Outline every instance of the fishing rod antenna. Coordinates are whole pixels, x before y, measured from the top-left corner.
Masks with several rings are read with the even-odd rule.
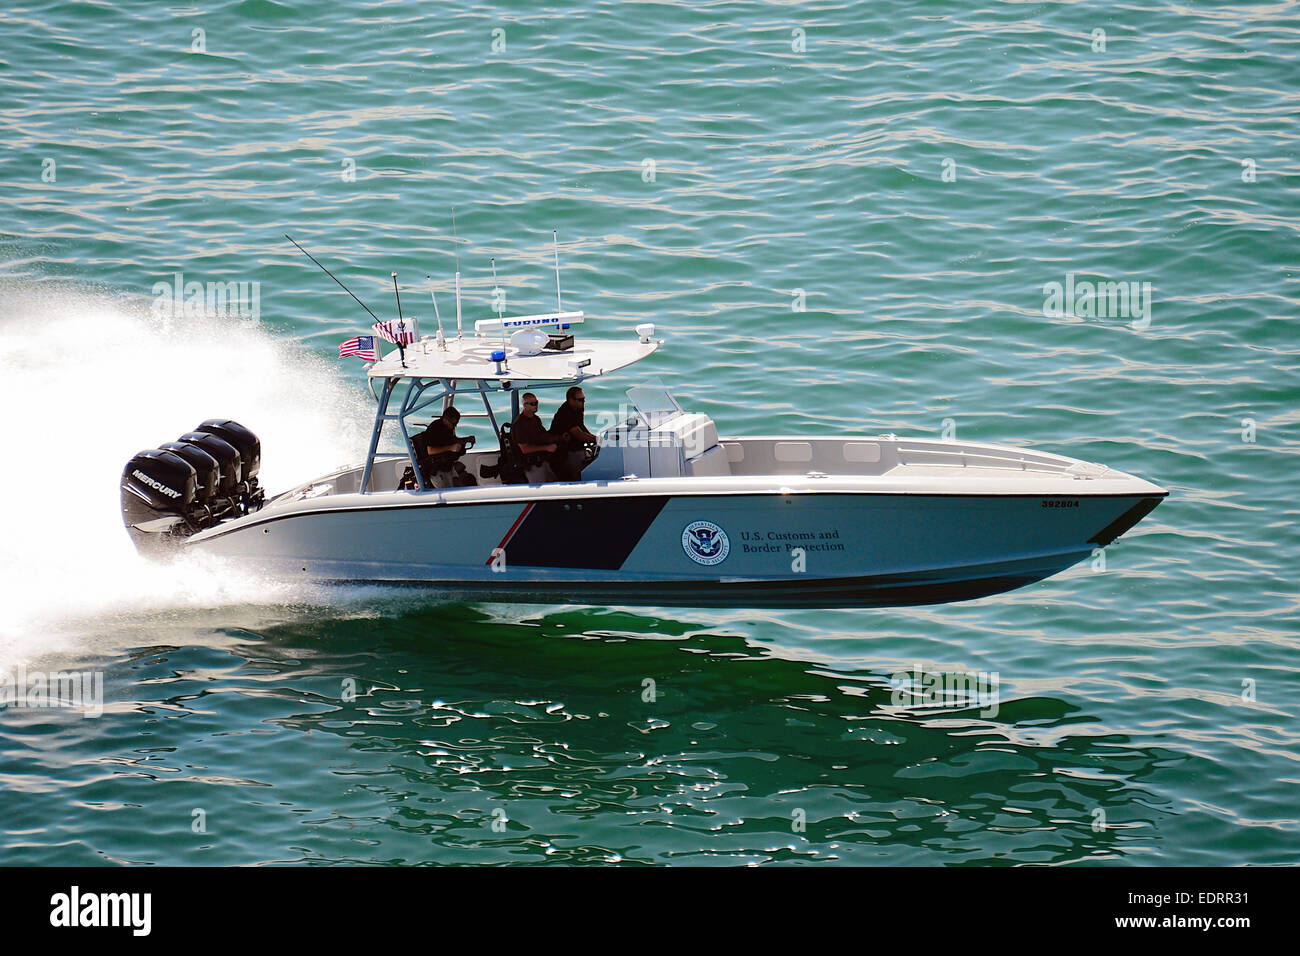
[[[379,319],[371,309],[363,302],[345,285],[331,272],[327,269],[304,248],[288,234],[284,234],[287,239],[328,276],[332,279],[360,305],[377,323]]]

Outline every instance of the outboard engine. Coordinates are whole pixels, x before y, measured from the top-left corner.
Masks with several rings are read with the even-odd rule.
[[[248,513],[262,507],[265,496],[256,479],[260,466],[260,441],[252,432],[233,421],[213,419],[161,448],[139,453],[128,462],[121,482],[121,506],[125,525],[139,550],[152,550],[174,544],[229,517]]]
[[[156,449],[139,453],[129,461],[124,470],[121,485],[121,505],[124,522],[137,548],[167,543],[192,533],[189,516],[194,506],[198,479],[194,467],[175,453]]]
[[[241,456],[236,448],[214,434],[196,431],[184,434],[178,438],[180,442],[196,446],[214,458],[219,465],[219,474],[215,493],[217,502],[228,509],[238,509],[241,492],[239,476],[242,468]]]
[[[220,499],[218,493],[220,482],[220,465],[216,458],[199,446],[188,442],[179,441],[162,444],[159,450],[170,452],[185,460],[195,469],[197,481],[195,500],[195,508],[207,508],[212,519],[219,519],[230,512],[231,506]]]
[[[261,454],[260,441],[253,432],[233,420],[207,420],[197,428],[196,432],[213,434],[235,447],[240,453],[242,465],[239,478],[240,484],[241,504],[245,511],[257,510],[264,501],[264,490],[259,487],[257,477],[260,468]]]

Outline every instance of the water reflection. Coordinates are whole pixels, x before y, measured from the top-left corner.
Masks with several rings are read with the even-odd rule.
[[[993,719],[976,709],[911,712],[895,706],[888,673],[841,671],[777,657],[724,630],[634,613],[561,608],[526,614],[455,605],[422,607],[392,618],[283,624],[221,650],[145,650],[128,663],[142,710],[159,717],[218,715],[212,734],[271,735],[265,763],[234,747],[227,776],[272,786],[301,803],[310,838],[291,841],[301,860],[379,859],[338,842],[341,833],[376,850],[396,846],[408,861],[815,861],[922,863],[1059,862],[1115,858],[1150,842],[1168,810],[1137,782],[1160,766],[1159,756],[1113,733],[1097,734],[1095,719],[1065,701],[1043,696],[1004,700]],[[293,778],[309,771],[286,730],[309,742],[314,782],[304,789]],[[200,740],[179,743],[172,759],[180,767]]]

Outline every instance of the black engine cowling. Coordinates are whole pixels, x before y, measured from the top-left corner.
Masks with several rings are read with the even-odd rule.
[[[193,533],[189,523],[189,516],[194,507],[198,480],[194,467],[173,452],[156,449],[139,453],[130,460],[124,469],[121,485],[121,505],[125,526],[138,547],[147,542],[152,543]]]
[[[121,504],[124,522],[138,549],[151,549],[173,544],[230,516],[247,513],[261,507],[265,497],[255,478],[260,467],[260,441],[252,432],[233,421],[214,419],[160,448],[139,453],[125,466],[121,486]]]
[[[197,431],[182,434],[178,441],[196,446],[214,458],[219,466],[219,475],[216,490],[217,497],[236,499],[240,492],[242,464],[240,453],[234,446],[215,435],[207,432]]]
[[[260,469],[261,455],[260,441],[254,433],[238,423],[230,420],[206,420],[195,431],[213,434],[235,447],[240,453],[242,466],[239,481],[254,483]]]
[[[195,469],[197,481],[196,492],[196,502],[203,504],[208,503],[217,492],[220,479],[220,467],[218,461],[210,454],[197,445],[188,442],[179,441],[166,443],[160,446],[158,450],[171,452],[189,463]]]
[[[198,445],[183,441],[161,444],[160,450],[170,452],[187,461],[196,471],[197,482],[194,509],[207,508],[209,519],[219,519],[228,515],[236,505],[228,496],[224,497],[220,494],[221,476],[220,464],[215,457]],[[195,517],[205,524],[210,523],[200,516]]]
[[[257,436],[250,430],[235,421],[212,419],[204,422],[196,429],[196,433],[207,433],[218,437],[232,446],[239,452],[241,464],[239,475],[240,486],[237,490],[236,499],[238,506],[246,511],[256,510],[264,501],[264,492],[259,487],[257,476],[260,469],[261,457],[261,444]]]

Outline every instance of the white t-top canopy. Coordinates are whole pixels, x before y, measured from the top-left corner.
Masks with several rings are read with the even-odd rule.
[[[629,332],[626,340],[613,341],[577,338],[573,348],[567,351],[544,350],[540,354],[523,356],[516,348],[502,344],[499,335],[467,336],[462,340],[448,338],[444,351],[431,338],[405,347],[406,368],[402,367],[398,350],[394,348],[368,370],[369,378],[423,378],[469,380],[507,380],[512,382],[575,381],[610,373],[628,366],[654,353],[662,345],[662,340],[641,341],[635,333]],[[491,357],[495,351],[504,351],[507,359],[499,366]]]

